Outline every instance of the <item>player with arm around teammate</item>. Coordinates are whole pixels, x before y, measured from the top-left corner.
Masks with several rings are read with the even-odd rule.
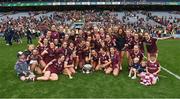
[[[39,54],[38,50],[37,49],[33,49],[32,54],[30,54],[27,58],[27,59],[29,62],[30,68],[33,73],[34,71],[38,74],[42,74],[42,68],[44,68],[46,64],[45,63],[42,58]]]
[[[64,55],[60,55],[58,59],[55,59],[49,62],[46,66],[43,71],[44,75],[40,77],[37,78],[37,80],[52,80],[53,81],[58,80],[58,74],[63,73],[64,68],[64,64],[65,56]]]

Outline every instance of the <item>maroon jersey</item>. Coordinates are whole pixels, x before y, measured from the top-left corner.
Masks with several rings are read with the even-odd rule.
[[[75,44],[79,44],[81,40],[81,36],[80,38],[77,34],[75,37]]]
[[[86,33],[81,34],[83,35],[78,35],[80,36],[84,39],[87,39],[87,37]]]
[[[84,59],[85,57],[89,57],[90,52],[90,48],[85,48],[83,52]]]
[[[95,45],[95,41],[93,40],[91,40],[90,43],[92,49],[94,49]]]
[[[52,65],[49,66],[48,69],[51,73],[54,73],[59,74],[57,73],[62,73],[64,69],[64,62],[58,62],[58,60],[57,60],[53,62]]]
[[[94,43],[94,48],[98,51],[100,51],[100,48],[102,48],[101,42],[97,40],[95,40]]]
[[[106,53],[105,55],[100,55],[99,58],[101,64],[105,64],[105,61],[109,61],[109,57]]]
[[[132,49],[133,49],[134,45],[133,44],[133,37],[131,36],[129,37],[127,37],[125,38],[126,42],[125,44],[128,44],[127,49],[127,50]]]
[[[139,59],[139,62],[141,62],[143,58],[143,53],[141,51],[135,52],[134,50],[130,50],[132,51],[129,51],[130,56],[132,60],[136,57],[140,58]]]
[[[41,36],[39,39],[42,44],[43,42],[43,41],[45,38],[45,36]]]
[[[82,41],[80,40],[86,39],[86,36],[84,35],[76,35],[75,38],[75,44],[78,44]]]
[[[50,37],[42,37],[41,36],[40,41],[42,44],[45,38],[49,41],[47,42],[52,42],[54,40]]]
[[[149,38],[151,39],[147,41],[148,40],[144,40],[145,44],[146,44],[147,52],[150,53],[157,53],[158,50],[156,42],[157,42],[157,39],[153,38]]]
[[[92,59],[94,62],[98,62],[99,56],[98,58],[98,54],[97,56],[92,56]]]
[[[73,54],[74,48],[71,48],[69,47],[67,48],[68,52],[69,55],[67,56],[69,56]]]
[[[144,53],[144,48],[143,41],[141,40],[133,40],[133,45],[138,45],[142,53]]]
[[[120,57],[119,59],[119,55],[116,51],[114,54],[110,54],[110,57],[112,62],[112,66],[113,70],[114,68],[118,68],[119,61]]]
[[[113,42],[116,42],[116,36],[115,35],[111,35],[111,38]]]
[[[79,44],[76,49],[76,54],[79,58],[79,60],[82,60],[83,58],[83,49],[85,48],[84,44],[83,46],[79,46]]]
[[[83,54],[83,50],[84,50],[86,46],[84,45],[82,46],[78,45],[76,49],[77,50],[76,54],[78,55],[82,55]]]
[[[42,45],[44,46],[38,46],[37,48],[40,54],[41,53],[45,50],[48,49],[48,46],[46,46]]]
[[[47,50],[48,54],[45,54],[43,57],[44,62],[45,60],[45,63],[48,63],[52,60],[57,58],[57,54],[55,49],[48,48]]]
[[[66,57],[66,60],[65,60],[67,63],[67,65],[72,65],[73,63],[73,57],[71,56]]]
[[[55,31],[52,31],[51,37],[54,41],[54,39],[59,39],[59,33]]]
[[[114,43],[111,39],[111,41],[105,41],[105,46],[109,47],[108,48],[116,46],[115,45],[115,41]]]
[[[66,48],[60,47],[62,48],[58,48],[57,51],[58,54],[63,54],[64,56],[68,56],[69,55],[68,48]]]
[[[157,72],[160,65],[158,61],[154,62],[154,63],[150,61],[147,62],[148,71],[149,73],[153,73]]]

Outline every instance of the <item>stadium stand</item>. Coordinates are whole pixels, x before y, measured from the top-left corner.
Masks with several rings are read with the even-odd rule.
[[[36,2],[34,1],[39,2],[177,2],[180,0],[29,0],[31,1],[27,0],[1,0],[1,2]]]
[[[53,11],[54,10],[64,10],[62,9],[70,10],[74,9],[79,10],[84,9],[88,9],[90,10],[95,9],[100,10],[98,9],[111,10],[131,10],[129,9],[136,10],[167,10],[179,10],[180,8],[180,1],[178,0],[0,0],[0,11],[10,11],[14,10],[19,11],[24,11],[31,10],[35,11],[40,10],[49,10]],[[165,5],[167,6],[164,6]]]

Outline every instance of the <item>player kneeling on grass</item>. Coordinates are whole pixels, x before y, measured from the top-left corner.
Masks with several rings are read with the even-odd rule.
[[[46,66],[43,71],[44,75],[40,77],[37,78],[37,80],[52,80],[53,81],[58,80],[58,74],[63,72],[64,68],[64,64],[65,56],[63,55],[59,55],[61,56],[57,59],[59,60],[55,59],[49,62]]]
[[[128,77],[132,77],[131,76],[133,73],[132,79],[136,79],[138,70],[141,66],[141,64],[139,62],[139,58],[137,57],[136,56],[133,60],[133,64],[131,68],[130,69]]]
[[[113,72],[114,77],[115,76],[118,76],[119,72],[120,68],[119,70],[119,64],[118,66],[119,62],[119,56],[118,52],[116,52],[114,47],[110,47],[110,55],[109,55],[111,59],[111,65],[107,68],[105,72],[107,73],[105,74],[108,74],[112,72]]]
[[[111,64],[111,60],[107,53],[107,49],[105,48],[101,48],[100,50],[99,61],[97,67],[96,65],[96,70],[100,70],[104,69],[104,71],[106,71],[108,66],[109,68]]]
[[[34,82],[35,77],[34,73],[30,71],[29,71],[28,67],[29,67],[26,60],[26,56],[23,54],[22,53],[24,52],[19,52],[18,54],[18,58],[19,58],[17,62],[16,61],[15,69],[17,74],[21,81],[22,79],[22,81],[29,80],[33,80]]]
[[[36,49],[35,48],[32,52],[32,54],[30,54],[27,58],[28,61],[29,59],[30,68],[33,73],[34,71],[38,74],[42,74],[42,70],[40,70],[46,66],[46,65],[42,58],[39,54],[38,50]]]
[[[156,59],[156,55],[152,55],[151,57],[150,55],[150,59],[147,63],[146,72],[147,73],[143,72],[140,74],[141,80],[141,82],[140,83],[144,85],[152,85],[156,84],[156,83],[158,79],[158,74],[160,71],[160,65],[158,61]]]

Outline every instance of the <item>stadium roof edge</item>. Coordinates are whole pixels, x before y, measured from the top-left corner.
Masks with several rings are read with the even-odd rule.
[[[82,6],[89,5],[87,6],[92,5],[180,5],[180,2],[16,2],[12,3],[0,3],[0,7],[21,7],[36,6],[59,6],[63,5],[67,6],[78,5],[84,5]]]

